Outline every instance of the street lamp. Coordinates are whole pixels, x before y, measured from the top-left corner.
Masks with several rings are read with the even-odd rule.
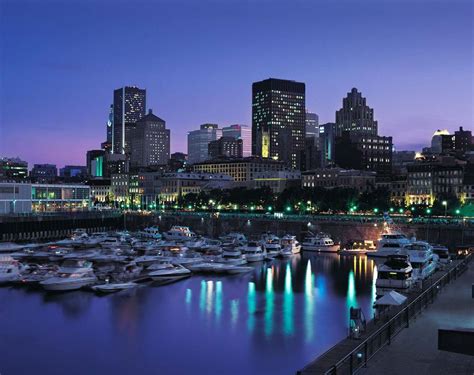
[[[444,215],[446,218],[447,214],[447,201],[445,200],[441,202],[443,203],[442,204],[445,208],[445,215]]]

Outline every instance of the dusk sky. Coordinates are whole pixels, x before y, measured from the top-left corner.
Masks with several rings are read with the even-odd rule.
[[[96,1],[0,0],[1,63],[0,102],[0,156],[19,156],[30,163],[85,164],[86,150],[98,148],[105,139],[105,127],[114,89],[127,84],[147,88],[147,106],[164,119],[171,130],[172,151],[186,151],[186,133],[207,121],[225,126],[234,123],[251,124],[251,82],[273,77],[306,82],[306,101],[308,109],[319,114],[321,122],[333,122],[343,98],[352,87],[358,87],[374,110],[381,135],[392,135],[397,149],[419,149],[429,142],[434,129],[445,128],[453,131],[460,126],[473,129],[473,2],[469,0],[423,1],[230,1]]]

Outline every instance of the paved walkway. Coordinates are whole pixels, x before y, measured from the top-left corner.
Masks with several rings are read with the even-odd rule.
[[[437,374],[450,375],[461,374],[474,375],[474,356],[470,356],[437,350],[438,334],[438,328],[457,328],[461,327],[474,329],[474,300],[471,294],[471,286],[474,282],[474,262],[471,262],[470,267],[459,279],[446,286],[432,304],[415,320],[410,321],[410,327],[403,330],[392,340],[392,344],[381,349],[368,364],[367,368],[361,369],[357,374],[376,375],[382,374],[387,375],[411,374],[422,375],[428,374],[433,375]]]

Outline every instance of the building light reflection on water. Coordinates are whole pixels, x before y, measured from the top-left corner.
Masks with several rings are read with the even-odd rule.
[[[255,283],[253,282],[249,282],[248,285],[248,297],[247,301],[248,307],[248,323],[247,321],[249,331],[253,331],[255,327],[255,317],[254,315],[256,311],[256,294]]]
[[[199,305],[201,313],[204,311],[206,302],[206,285],[207,287],[206,281],[202,280],[201,282],[200,299],[200,305]]]
[[[213,295],[214,283],[212,280],[208,280],[210,281],[207,281],[206,302],[206,310],[208,314],[210,314],[212,310],[213,300]]]
[[[189,288],[187,288],[186,291],[185,300],[186,304],[186,308],[188,312],[190,311],[192,298],[192,290]]]
[[[234,299],[230,301],[230,305],[231,321],[232,328],[235,328],[236,325],[238,320],[239,310],[239,300],[235,299]]]
[[[291,271],[290,264],[287,264],[286,268],[284,292],[283,305],[283,333],[286,335],[292,335],[294,332],[293,309],[294,309],[293,304],[293,293],[292,286]]]
[[[310,343],[313,338],[314,332],[314,305],[315,301],[314,284],[314,276],[312,272],[311,266],[311,262],[312,261],[308,260],[306,268],[305,281],[305,320],[304,318],[305,326],[305,341]]]
[[[273,268],[268,268],[266,276],[266,288],[265,297],[266,301],[265,316],[265,336],[270,336],[273,332],[273,322],[274,306],[274,302],[273,279]]]
[[[217,321],[219,322],[222,314],[222,310],[223,306],[222,307],[223,301],[222,303],[223,298],[222,283],[222,281],[217,281],[216,284],[215,303],[215,312]]]
[[[356,296],[355,277],[354,271],[352,269],[349,273],[348,278],[348,285],[346,301],[347,313],[347,319],[349,319],[349,311],[351,307],[358,307]]]

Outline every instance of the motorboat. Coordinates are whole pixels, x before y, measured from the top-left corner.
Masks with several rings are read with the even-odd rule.
[[[451,256],[449,252],[449,250],[446,246],[438,245],[432,245],[432,250],[434,254],[435,254],[439,257],[438,261],[439,265],[444,266],[449,265],[452,261]]]
[[[223,246],[235,245],[240,246],[244,245],[247,243],[247,239],[245,235],[241,233],[237,232],[231,232],[225,235],[224,235],[219,238],[221,241]]]
[[[104,238],[100,245],[103,249],[104,248],[125,249],[130,247],[130,245],[126,240],[124,237],[111,236],[107,236],[109,237]]]
[[[67,291],[80,289],[80,288],[94,284],[97,280],[92,268],[92,263],[84,260],[66,260],[59,269],[57,276],[52,277],[40,282],[40,284],[45,290],[52,291]]]
[[[175,226],[177,225],[170,227],[172,228],[168,231],[163,233],[163,238],[166,240],[183,241],[187,241],[196,238],[196,234],[189,229],[189,227],[183,226]]]
[[[247,263],[246,257],[242,253],[240,249],[241,248],[233,247],[226,247],[228,248],[223,248],[222,256],[219,260],[220,263],[231,265],[243,265]]]
[[[414,280],[413,275],[413,268],[407,255],[389,255],[384,263],[378,267],[378,274],[376,284],[377,295],[383,295],[392,290],[406,290],[412,287]]]
[[[159,228],[156,226],[152,226],[150,227],[144,228],[142,232],[141,230],[138,234],[142,237],[156,240],[160,240],[162,237],[161,233],[159,232]]]
[[[34,264],[36,265],[30,265],[28,272],[22,272],[20,277],[19,282],[24,285],[35,285],[47,279],[55,276],[58,270],[57,265],[51,265],[45,264],[47,265]]]
[[[123,283],[107,283],[103,284],[95,285],[91,287],[94,291],[102,293],[112,293],[120,291],[133,289],[137,287],[139,285],[133,282],[125,282]]]
[[[165,269],[170,269],[174,268],[174,266],[169,259],[163,259],[158,261],[157,261],[147,267],[147,271],[155,271]]]
[[[286,235],[282,237],[280,242],[281,244],[282,249],[285,248],[289,247],[294,255],[300,253],[301,249],[301,244],[297,241],[295,236],[291,235]]]
[[[0,285],[6,283],[17,281],[20,279],[22,268],[21,264],[16,260],[10,256],[4,255],[0,257]]]
[[[275,257],[280,253],[281,247],[280,238],[272,234],[264,234],[262,237],[261,243],[265,250],[267,259],[271,259]]]
[[[222,264],[223,263],[211,262],[203,262],[198,264],[188,265],[186,266],[190,271],[198,273],[207,273],[218,272],[221,270],[225,269],[226,265]]]
[[[157,281],[157,280],[166,281],[172,279],[178,279],[190,276],[191,272],[190,270],[181,265],[174,265],[173,268],[169,268],[153,271],[147,274],[152,280]]]
[[[289,258],[293,256],[294,254],[291,247],[290,246],[286,246],[282,248],[277,256],[277,257],[282,258]]]
[[[376,247],[373,240],[361,240],[359,241],[351,241],[348,246],[348,248],[341,249],[337,252],[341,255],[363,255],[376,250]]]
[[[259,262],[264,260],[265,258],[265,253],[261,245],[256,241],[249,241],[248,243],[241,248],[243,253],[244,254],[247,261],[248,262]]]
[[[405,236],[401,231],[395,230],[390,230],[389,232],[383,233],[378,241],[376,251],[368,253],[366,254],[370,257],[386,257],[390,255],[395,255],[399,254],[401,249],[406,245],[410,244],[412,241]]]
[[[400,254],[409,255],[409,260],[413,268],[413,278],[416,280],[423,280],[432,275],[436,271],[438,260],[438,255],[434,254],[431,246],[427,242],[419,241],[415,241],[411,243],[406,245],[401,249]]]
[[[137,257],[134,259],[137,264],[145,266],[148,266],[156,262],[157,262],[161,261],[162,257],[162,256],[158,254],[154,255],[149,254],[151,255],[144,255]]]
[[[324,233],[312,234],[312,233],[304,239],[301,245],[303,251],[322,252],[336,252],[339,250],[340,246],[334,243],[330,236]]]

